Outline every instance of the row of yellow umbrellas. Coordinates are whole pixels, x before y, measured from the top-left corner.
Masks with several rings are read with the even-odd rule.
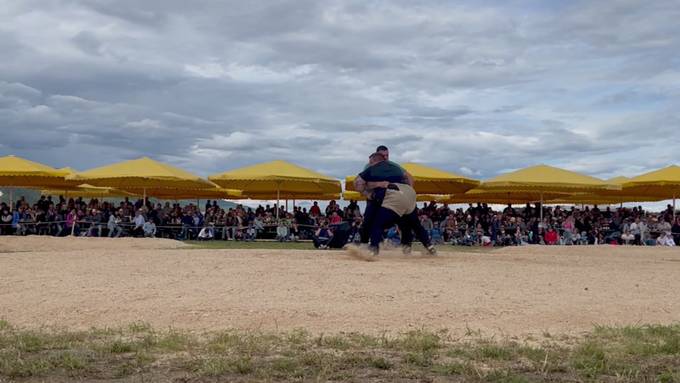
[[[57,169],[14,156],[0,157],[0,186],[51,188],[52,192],[61,191],[92,195],[113,196],[146,195],[168,199],[204,198],[303,199],[339,199],[341,188],[339,181],[319,173],[282,161],[275,161],[246,167],[211,176],[208,180],[172,166],[146,158],[122,162],[78,173],[69,168]],[[416,189],[421,200],[435,200],[452,203],[466,202],[517,203],[544,201],[566,203],[607,203],[660,200],[680,196],[680,168],[673,166],[630,179],[620,178],[605,181],[570,171],[544,165],[535,166],[501,175],[483,183],[460,175],[431,168],[419,164],[407,163],[402,166],[413,175]],[[353,177],[347,177],[345,199],[360,199],[358,193],[353,193]]]

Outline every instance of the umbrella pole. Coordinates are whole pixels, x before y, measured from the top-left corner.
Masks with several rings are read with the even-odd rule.
[[[278,221],[279,217],[279,213],[280,195],[280,184],[277,184],[277,196],[276,213],[276,218]]]
[[[9,188],[9,198],[10,212],[12,212],[14,211],[13,194],[13,188]]]
[[[288,199],[286,199],[285,202],[285,208],[287,212],[288,210]]]
[[[676,196],[674,193],[673,198],[673,223],[675,223],[676,211]]]
[[[541,193],[540,196],[540,221],[542,224],[543,220],[543,193]]]

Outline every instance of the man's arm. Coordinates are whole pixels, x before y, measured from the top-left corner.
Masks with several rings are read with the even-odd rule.
[[[354,181],[354,186],[355,190],[363,194],[367,191],[368,187],[368,186],[366,182],[361,176],[357,176]]]
[[[404,170],[405,175],[408,186],[409,184],[412,188],[414,185],[414,181],[413,177],[408,171]]]
[[[372,183],[367,183],[361,176],[357,176],[354,181],[354,189],[363,195],[368,199],[370,199],[371,194],[371,190],[372,188],[368,185]]]

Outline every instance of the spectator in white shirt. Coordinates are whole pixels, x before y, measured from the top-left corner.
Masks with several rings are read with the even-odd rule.
[[[153,220],[149,219],[143,225],[144,237],[150,238],[154,238],[155,237],[157,228]]]
[[[669,232],[663,232],[657,239],[657,245],[660,246],[666,246],[670,247],[675,246],[675,243],[672,236]]]
[[[137,237],[141,237],[144,236],[144,231],[143,227],[146,222],[146,220],[142,214],[142,213],[141,209],[136,212],[136,213],[135,217],[133,221],[134,225],[132,232],[133,236]]]

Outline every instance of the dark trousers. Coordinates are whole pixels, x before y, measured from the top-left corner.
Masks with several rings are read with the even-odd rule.
[[[414,232],[416,237],[426,248],[431,245],[431,241],[427,232],[422,225],[417,214],[417,209],[414,209],[411,213],[400,217],[398,221],[398,225],[401,232],[401,244],[403,245],[410,246],[413,241]]]
[[[386,190],[385,188],[378,188],[373,191],[371,199],[366,200],[366,208],[363,217],[363,222],[359,232],[360,233],[361,243],[368,244],[370,238],[375,220],[382,205],[382,202],[385,196]]]
[[[365,211],[363,217],[363,221],[359,231],[361,243],[367,244],[369,241],[374,223],[379,210],[381,209],[381,205],[372,200],[366,200],[366,206]]]
[[[380,207],[375,217],[371,231],[370,240],[370,246],[377,249],[383,238],[384,230],[398,223],[401,233],[401,241],[402,245],[410,245],[413,240],[413,232],[416,236],[426,248],[430,246],[430,240],[428,234],[421,224],[419,220],[415,209],[409,214],[401,216],[388,208]]]

